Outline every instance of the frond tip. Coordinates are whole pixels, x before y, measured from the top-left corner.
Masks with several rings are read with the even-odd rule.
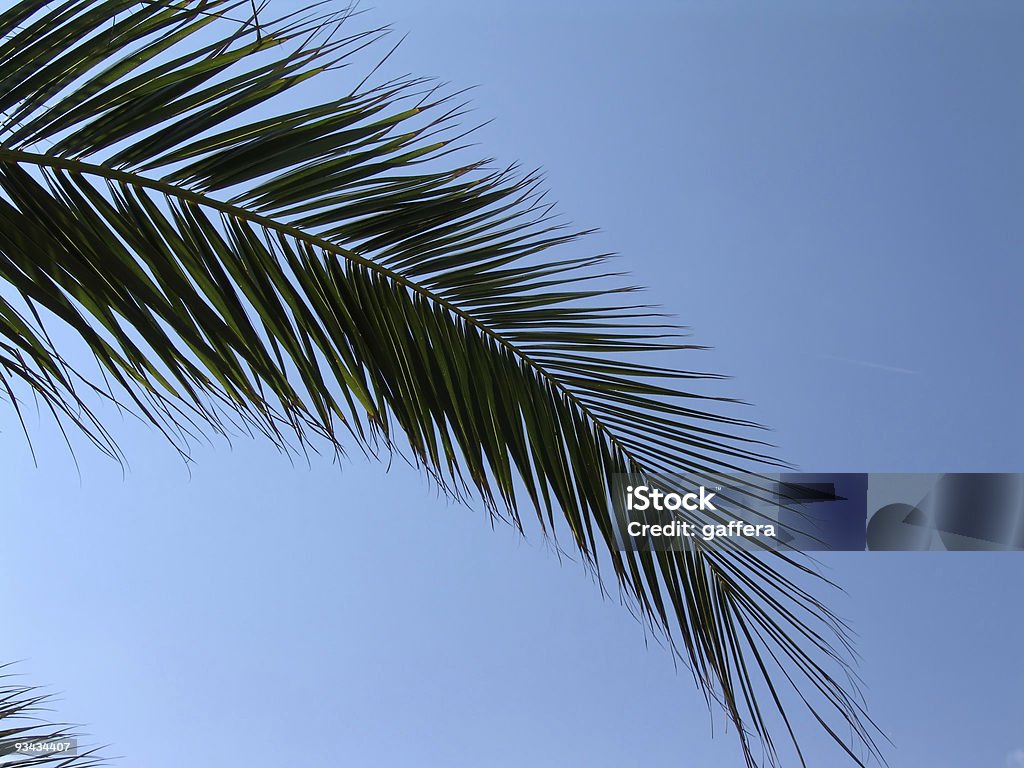
[[[10,664],[0,665],[0,765],[12,768],[98,768],[104,764],[97,750],[78,745],[78,735],[70,725],[50,723],[40,716],[45,712],[49,697],[37,688],[16,684],[8,671]]]
[[[751,423],[726,414],[722,399],[691,389],[695,381],[721,377],[668,367],[648,356],[678,356],[694,348],[655,309],[631,302],[634,290],[606,268],[607,257],[581,255],[569,245],[583,235],[556,221],[535,175],[478,161],[460,164],[462,102],[422,79],[406,78],[358,87],[299,109],[281,110],[281,95],[322,79],[380,36],[381,30],[348,34],[347,12],[324,17],[309,8],[280,18],[242,18],[249,1],[21,0],[0,14],[0,276],[9,286],[10,299],[0,299],[0,380],[17,408],[14,386],[25,387],[111,454],[117,448],[79,392],[85,389],[125,404],[181,445],[201,430],[257,429],[276,443],[407,447],[444,489],[462,498],[470,491],[521,528],[531,509],[545,534],[567,526],[574,545],[594,569],[611,567],[619,588],[644,620],[677,647],[710,701],[718,701],[736,725],[747,762],[753,766],[756,742],[777,762],[770,711],[792,736],[784,689],[804,704],[856,763],[864,764],[837,734],[846,728],[874,754],[870,722],[844,684],[846,631],[818,600],[793,582],[808,570],[780,553],[771,566],[751,553],[619,551],[610,496],[616,474],[714,472],[773,462]],[[104,384],[76,369],[54,346],[46,327],[57,321],[75,332],[96,359]]]

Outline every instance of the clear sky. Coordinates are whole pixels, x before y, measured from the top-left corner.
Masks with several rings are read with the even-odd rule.
[[[744,414],[773,426],[779,455],[810,471],[1024,471],[1024,363],[1020,354],[1024,181],[1024,10],[1020,3],[850,2],[772,4],[693,2],[483,4],[381,0],[362,19],[412,33],[388,66],[477,88],[473,119],[496,119],[478,134],[480,153],[543,168],[562,212],[580,226],[602,227],[587,249],[621,251],[625,267],[715,351],[690,354],[682,363],[736,375],[719,390],[754,403]],[[185,764],[255,768],[285,765],[432,766],[739,766],[739,750],[691,686],[616,601],[605,601],[578,566],[558,561],[535,533],[524,544],[509,529],[492,530],[483,512],[444,504],[415,471],[363,462],[292,464],[265,445],[243,439],[197,447],[191,474],[154,432],[127,422],[115,432],[131,463],[128,473],[86,449],[78,450],[82,478],[47,420],[32,430],[41,465],[36,469],[11,412],[0,412],[2,542],[0,658],[62,694],[54,717],[80,722],[127,765],[163,768]],[[855,625],[870,710],[896,744],[887,756],[899,768],[1018,768],[1024,764],[1023,555],[854,553],[826,557],[829,574],[847,589],[832,602]],[[836,766],[838,756],[811,738],[810,765]]]

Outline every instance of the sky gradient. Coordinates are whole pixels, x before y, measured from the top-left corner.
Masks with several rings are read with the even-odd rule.
[[[576,250],[621,252],[620,264],[713,350],[681,356],[685,365],[735,375],[707,390],[752,402],[741,414],[772,426],[778,454],[807,471],[1024,471],[1024,368],[1020,348],[1024,183],[1024,6],[1011,3],[788,3],[753,11],[752,4],[697,2],[518,4],[508,6],[382,1],[353,24],[389,23],[409,37],[386,66],[477,87],[470,121],[496,119],[478,132],[479,154],[541,167],[561,211],[578,226],[602,228]],[[446,766],[739,766],[737,742],[706,710],[691,681],[614,600],[605,600],[578,565],[559,561],[534,530],[526,543],[476,510],[443,503],[420,474],[397,461],[390,469],[366,461],[290,463],[268,446],[244,439],[197,447],[189,470],[155,432],[126,421],[114,430],[131,463],[127,472],[85,448],[78,450],[79,474],[50,421],[33,426],[36,468],[11,411],[2,410],[2,567],[0,661],[21,660],[19,671],[62,694],[54,717],[79,722],[126,765],[162,768],[192,763],[227,768],[289,765]],[[855,629],[870,711],[895,744],[886,754],[895,768],[1012,768],[1024,743],[1024,624],[1018,594],[1024,563],[1019,553],[854,553],[823,557],[823,567],[846,591],[830,601]],[[804,720],[810,766],[836,766],[838,757]],[[333,74],[342,89],[353,84],[348,70]]]

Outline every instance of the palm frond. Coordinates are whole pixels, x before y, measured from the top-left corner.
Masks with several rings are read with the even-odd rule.
[[[8,671],[10,664],[0,665],[0,765],[18,768],[98,768],[104,764],[97,749],[83,749],[77,745],[78,735],[71,725],[50,723],[44,716],[51,697],[38,688],[17,683]],[[72,744],[76,745],[73,750],[62,749]],[[59,745],[61,750],[50,748]]]
[[[326,72],[344,67],[384,30],[348,33],[348,12],[324,16],[312,8],[256,23],[248,0],[20,0],[0,14],[0,274],[21,304],[0,300],[0,382],[17,409],[16,387],[26,386],[43,404],[114,456],[119,450],[87,403],[96,395],[123,403],[158,427],[185,453],[189,437],[207,431],[256,430],[281,446],[354,446],[370,452],[402,446],[455,497],[480,496],[490,511],[521,527],[531,509],[546,535],[566,524],[578,552],[592,568],[609,568],[630,606],[680,652],[709,701],[719,701],[737,728],[746,760],[753,766],[758,746],[776,763],[773,722],[792,731],[786,695],[801,701],[858,765],[850,739],[876,754],[871,725],[848,678],[846,628],[817,598],[797,585],[811,570],[786,556],[714,551],[697,542],[687,553],[619,551],[610,499],[614,476],[632,473],[721,472],[774,463],[751,423],[722,412],[725,401],[691,389],[693,381],[720,378],[708,373],[663,368],[641,356],[692,349],[682,330],[642,303],[608,266],[609,255],[573,256],[568,244],[587,233],[563,228],[534,174],[480,160],[461,164],[460,97],[414,76],[342,91]],[[55,321],[72,328],[96,357],[102,382],[63,358],[46,330]],[[331,98],[289,112],[279,108],[281,96],[316,79]]]

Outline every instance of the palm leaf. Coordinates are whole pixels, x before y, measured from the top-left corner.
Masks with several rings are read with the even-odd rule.
[[[122,404],[159,427],[185,455],[190,438],[205,431],[259,431],[281,447],[406,450],[446,491],[459,498],[480,497],[491,512],[521,527],[531,510],[546,535],[566,526],[574,547],[594,570],[610,568],[623,598],[690,666],[709,702],[718,701],[736,726],[748,765],[759,748],[776,763],[775,726],[790,728],[789,700],[800,701],[859,765],[848,739],[877,751],[846,662],[846,628],[799,582],[812,571],[787,556],[714,551],[697,542],[686,552],[619,551],[610,497],[614,477],[629,473],[720,472],[773,462],[751,423],[723,413],[724,400],[692,391],[693,381],[720,377],[635,361],[635,356],[691,349],[681,330],[645,304],[607,268],[608,255],[580,256],[568,245],[582,235],[555,220],[536,175],[482,161],[461,163],[460,98],[413,76],[339,92],[336,79],[323,76],[378,39],[383,30],[348,33],[347,13],[323,16],[311,9],[259,22],[234,0],[21,0],[0,14],[0,277],[10,285],[10,301],[0,296],[0,382],[19,414],[18,388],[27,387],[57,418],[80,428],[98,447],[117,457],[119,449],[87,402],[98,396]],[[76,368],[59,352],[46,329],[55,322],[72,328],[97,360],[99,377]],[[279,107],[282,94],[307,92],[315,78],[333,97],[290,112]]]
[[[96,749],[66,751],[25,749],[25,745],[45,745],[72,739],[77,742],[78,735],[70,725],[51,723],[42,717],[51,698],[36,687],[19,684],[13,680],[13,676],[6,672],[10,665],[0,665],[0,716],[0,765],[21,768],[96,768],[104,764]]]

